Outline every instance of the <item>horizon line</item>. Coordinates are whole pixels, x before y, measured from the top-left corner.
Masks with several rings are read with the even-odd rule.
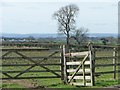
[[[60,34],[58,33],[9,33],[3,32],[1,33],[0,31],[0,34]],[[120,33],[115,33],[103,32],[95,32],[97,33],[92,32],[88,33],[90,32],[86,33],[89,34],[118,34]]]

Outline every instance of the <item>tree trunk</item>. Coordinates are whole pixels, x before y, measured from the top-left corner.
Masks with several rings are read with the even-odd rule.
[[[67,33],[67,40],[66,49],[66,53],[70,52],[69,51],[70,45],[69,38],[70,36],[68,31]]]

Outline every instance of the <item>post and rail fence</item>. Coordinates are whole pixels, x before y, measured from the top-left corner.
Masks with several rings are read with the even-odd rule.
[[[1,59],[3,61],[1,67],[3,68],[1,73],[3,74],[2,80],[3,79],[22,79],[41,78],[61,78],[62,81],[66,84],[72,83],[72,85],[92,86],[95,85],[95,77],[105,74],[113,74],[113,78],[116,79],[117,79],[117,73],[119,73],[120,71],[118,68],[119,65],[120,67],[120,63],[118,63],[118,49],[117,47],[97,46],[90,44],[88,46],[84,46],[85,50],[82,49],[81,51],[73,51],[74,46],[72,49],[69,53],[65,53],[65,45],[57,45],[56,48],[60,47],[59,48],[58,50],[53,50],[49,49],[49,46],[45,46],[48,48],[13,48],[15,49],[9,48],[3,48],[2,51],[3,53]],[[29,73],[36,73],[45,72],[49,72],[51,73],[50,76],[29,76],[25,77],[24,74]],[[20,67],[28,67],[23,70],[8,70],[8,67],[15,67],[13,68]],[[107,71],[102,71],[99,69],[104,67],[110,67],[111,70]],[[56,70],[52,70],[49,66],[55,66]],[[36,67],[39,66],[40,68],[36,70],[32,69]],[[103,54],[104,50],[106,52],[104,53],[109,55],[105,55]],[[18,73],[14,76],[11,75],[15,73]],[[82,84],[76,82],[81,82],[82,80]],[[45,47],[43,46],[41,45],[41,47]],[[29,53],[32,52],[32,54]],[[104,60],[104,64],[103,62]],[[6,69],[7,67],[7,71]]]
[[[105,46],[95,46],[90,43],[88,46],[87,46],[89,52],[91,52],[90,54],[90,58],[89,58],[91,62],[90,61],[91,65],[91,68],[90,66],[91,72],[90,71],[91,75],[91,78],[90,76],[92,83],[90,84],[88,84],[88,86],[92,86],[95,85],[95,81],[97,81],[94,79],[102,75],[109,74],[113,74],[113,79],[117,79],[117,77],[118,79],[117,74],[120,73],[120,71],[118,67],[119,65],[120,67],[120,63],[118,61],[118,56],[119,58],[118,51],[118,47],[108,46],[109,47]],[[80,64],[82,64],[82,62],[77,65],[81,65],[78,70],[77,68],[75,69],[74,69],[74,73],[72,77],[71,77],[69,81],[69,77],[70,77],[67,71],[68,70],[67,65],[67,58],[65,58],[73,55],[76,59],[76,56],[82,57],[81,56],[82,53],[83,55],[84,51],[83,49],[81,52],[76,51],[78,52],[75,52],[71,50],[71,52],[66,54],[65,51],[65,45],[63,48],[63,54],[65,55],[62,55],[62,59],[65,59],[61,61],[64,61],[64,65],[61,66],[65,66],[63,68],[64,71],[62,75],[64,75],[64,83],[68,83],[74,78],[76,73],[75,72],[78,72],[81,66],[81,68],[83,67],[84,69],[84,66]],[[81,85],[85,86],[85,76],[84,78],[86,71],[85,73],[83,69],[83,73],[82,71],[83,78],[80,78],[84,80],[83,81],[84,84]],[[73,66],[74,67],[74,63],[76,63],[76,60],[74,60],[71,63]],[[81,84],[77,84],[75,85],[79,85]],[[86,49],[86,46],[84,46],[85,47]],[[73,59],[73,57],[71,58]],[[78,79],[77,77],[76,79]],[[80,59],[79,60],[80,62]],[[76,64],[75,65],[76,67]]]

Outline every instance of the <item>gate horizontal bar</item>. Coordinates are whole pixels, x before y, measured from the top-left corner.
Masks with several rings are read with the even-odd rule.
[[[31,70],[26,72],[26,73],[35,72],[39,72],[37,73],[44,72],[49,72],[46,70]],[[2,73],[18,73],[23,71],[2,71]],[[52,70],[55,72],[61,72],[61,70]]]
[[[77,70],[75,69],[67,69],[67,72],[75,72]],[[85,69],[85,73],[90,73],[91,70],[89,69]],[[83,69],[81,69],[77,72],[83,73]]]
[[[65,55],[66,57],[69,56],[67,57],[71,56],[73,57],[74,56],[83,56],[88,54],[90,52],[88,51],[83,51],[85,52],[80,52],[70,53],[66,53]]]
[[[2,51],[46,51],[47,49],[47,51],[51,49],[45,48],[3,48]]]
[[[15,79],[34,79],[41,78],[45,79],[52,78],[61,78],[61,76],[45,76],[37,77],[33,76],[35,77],[23,77],[11,78],[0,78],[0,79],[4,80]]]
[[[79,65],[83,62],[78,61],[80,62],[66,62],[66,65]],[[90,65],[90,61],[85,61],[84,65],[85,64],[86,65]]]
[[[74,76],[73,79],[83,79],[84,77],[82,76]],[[86,76],[85,75],[85,79],[91,79],[91,76]],[[68,80],[69,79],[73,76],[68,76]]]
[[[84,83],[69,83],[72,85],[80,86],[84,86]],[[86,86],[92,86],[92,84],[90,83],[86,83]]]
[[[113,74],[115,71],[107,71],[103,72],[95,72],[95,75],[102,74]],[[117,73],[120,73],[120,70],[116,70],[116,74]]]
[[[31,66],[35,64],[3,64],[1,65],[0,66],[4,67],[2,66]],[[48,66],[53,66],[62,65],[59,63],[55,63],[57,64],[40,64],[35,66],[37,66],[41,65]]]
[[[114,66],[115,64],[97,64],[96,63],[95,67],[103,67]],[[120,64],[116,64],[117,67],[118,66],[120,65]]]
[[[0,58],[3,59],[25,59],[22,57],[2,57],[4,58]],[[45,58],[47,58],[47,56],[41,56],[37,57],[28,57],[34,59],[40,59],[38,60]],[[62,57],[58,57],[52,56],[54,57],[49,57],[49,59],[54,59],[52,58],[60,59]]]

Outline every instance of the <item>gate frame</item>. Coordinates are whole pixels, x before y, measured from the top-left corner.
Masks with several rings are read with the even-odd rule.
[[[92,43],[88,43],[88,52],[90,52],[90,55],[87,56],[90,58],[90,67],[91,73],[90,71],[91,74],[90,75],[92,79],[91,78],[91,83],[93,87],[95,84],[95,51],[93,47],[93,44]],[[61,63],[62,61],[61,66],[61,70],[62,70],[61,75],[61,79],[65,85],[66,84],[67,84],[71,81],[68,81],[67,76],[67,67],[66,62],[67,62],[65,58],[65,45],[62,46],[61,59]],[[83,65],[82,64],[82,66],[83,66]],[[84,83],[84,85],[85,85],[85,84]]]
[[[14,53],[18,55],[23,59],[26,59],[28,61],[33,63],[34,64],[30,64],[29,67],[24,70],[19,71],[15,76],[11,76],[11,73],[10,75],[8,70],[8,72],[4,71],[2,71],[2,74],[6,76],[7,77],[3,78],[1,77],[0,79],[8,80],[13,79],[31,79],[34,78],[32,79],[39,78],[61,78],[60,74],[59,74],[55,71],[50,69],[42,64],[41,63],[42,62],[47,60],[51,57],[61,51],[57,50],[56,49],[53,53],[49,53],[51,54],[47,56],[42,59],[40,63],[39,63],[38,63],[32,59],[32,58],[28,56],[23,54],[24,53],[22,53],[18,51],[25,50],[30,50],[28,49],[4,49],[4,51],[8,51],[0,57],[2,58],[0,59],[3,59],[8,55],[11,53]],[[43,68],[47,71],[45,72],[49,72],[53,74],[54,75],[56,76],[52,76],[44,77],[46,76],[40,77],[33,77],[35,76],[31,77],[33,76],[27,77],[19,77],[23,74],[28,72],[33,68],[35,67],[38,66]],[[7,65],[3,65],[6,66],[11,66],[10,64],[5,64]],[[44,49],[43,48],[43,52],[45,50],[45,51],[50,49]],[[29,49],[32,50],[37,50],[35,49]],[[13,66],[17,66],[18,65],[13,65]],[[23,65],[21,64],[20,64],[21,66]],[[33,69],[32,73],[34,71]],[[0,66],[2,66],[1,64]],[[38,70],[37,72],[39,72]],[[14,73],[13,71],[12,73]]]

